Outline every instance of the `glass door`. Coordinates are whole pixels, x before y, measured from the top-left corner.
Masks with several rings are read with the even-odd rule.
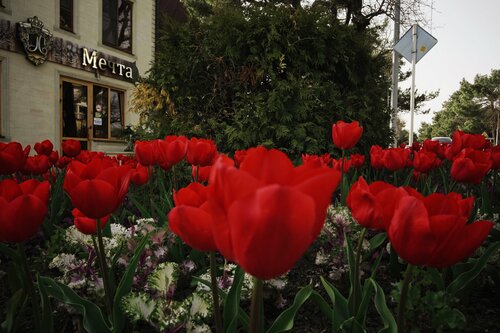
[[[62,116],[62,140],[72,139],[81,141],[82,149],[91,150],[90,146],[92,123],[90,120],[91,116],[88,111],[89,99],[89,88],[87,84],[70,80],[64,79],[61,84],[61,104]]]

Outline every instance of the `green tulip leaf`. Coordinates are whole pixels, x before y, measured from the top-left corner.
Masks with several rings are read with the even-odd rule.
[[[48,295],[58,299],[66,304],[71,306],[82,315],[83,322],[83,326],[87,332],[111,333],[112,329],[106,321],[99,307],[95,304],[77,295],[71,288],[48,277],[40,277],[39,282],[46,291]]]
[[[311,295],[312,291],[312,287],[310,284],[309,286],[303,287],[295,296],[293,304],[288,308],[280,314],[267,331],[267,333],[275,333],[284,332],[288,331],[292,329],[294,324],[294,319],[297,312],[303,304]]]
[[[387,238],[386,234],[385,232],[381,232],[374,236],[369,240],[370,246],[370,251],[373,252],[383,244]]]
[[[481,184],[481,197],[480,195],[481,201],[481,213],[491,217],[492,213],[492,206],[490,200],[490,190],[488,190],[487,185],[485,180]]]
[[[336,287],[332,285],[321,276],[321,281],[332,303],[333,310],[332,327],[332,332],[337,332],[340,328],[341,324],[349,318],[349,311],[348,302],[346,298],[340,293]]]
[[[6,304],[6,317],[5,321],[1,325],[2,329],[7,333],[13,332],[14,330],[16,314],[19,308],[23,308],[26,305],[27,295],[25,292],[24,288],[20,288],[20,289],[16,291]]]
[[[350,317],[345,321],[341,324],[340,329],[339,327],[340,332],[363,333],[367,333],[366,332],[360,323],[356,321],[355,317]],[[335,331],[333,332],[337,332],[339,331]]]
[[[310,300],[318,306],[321,311],[328,319],[328,320],[333,321],[333,308],[329,306],[326,300],[317,292],[313,290],[310,297]]]
[[[42,332],[47,333],[53,333],[53,321],[52,308],[50,302],[45,285],[41,283],[38,283],[38,287],[40,294],[41,301],[42,321],[41,326]],[[37,280],[41,279],[38,275]]]
[[[366,282],[363,287],[363,291],[361,299],[361,303],[359,305],[355,318],[357,322],[364,326],[366,317],[366,315],[368,308],[373,292],[373,288],[371,283]]]
[[[114,332],[122,332],[125,320],[125,315],[123,310],[121,307],[121,301],[124,296],[130,292],[133,281],[133,278],[142,252],[149,239],[149,235],[145,235],[135,250],[134,254],[117,288],[114,296],[113,305],[113,314]]]
[[[452,295],[456,295],[460,291],[467,287],[476,277],[482,270],[486,266],[487,262],[491,255],[497,251],[500,247],[500,242],[496,242],[489,246],[489,247],[477,261],[471,269],[467,271],[462,273],[453,280],[448,286],[446,292]]]
[[[240,297],[241,289],[243,284],[245,273],[238,265],[235,272],[233,283],[229,291],[225,300],[224,307],[224,312],[223,317],[224,321],[223,326],[224,326],[223,333],[235,333],[237,329],[239,309]]]
[[[384,327],[377,332],[381,333],[397,333],[397,325],[395,320],[387,305],[384,292],[378,283],[373,279],[369,278],[366,282],[372,284],[375,291],[374,303],[375,307],[381,318],[384,325]]]

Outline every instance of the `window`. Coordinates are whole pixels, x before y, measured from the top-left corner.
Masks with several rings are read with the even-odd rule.
[[[132,52],[132,2],[129,0],[103,0],[103,17],[102,28],[103,26],[102,35],[103,43],[110,46],[129,52]]]
[[[63,140],[70,138],[80,140],[89,150],[93,140],[118,140],[124,126],[123,111],[124,113],[124,92],[113,88],[70,79],[63,79],[61,86],[62,132]]]
[[[74,31],[73,16],[73,0],[60,0],[60,20],[59,25],[61,29],[72,32]]]

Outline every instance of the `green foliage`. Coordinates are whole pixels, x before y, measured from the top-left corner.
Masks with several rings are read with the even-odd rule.
[[[146,120],[143,130],[158,137],[173,133],[209,137],[216,141],[221,151],[232,151],[258,145],[279,148],[296,157],[303,153],[321,153],[332,149],[330,127],[337,120],[359,120],[365,129],[360,147],[376,143],[383,145],[389,142],[388,132],[389,116],[386,100],[389,83],[389,52],[378,50],[376,32],[371,30],[357,31],[351,26],[338,23],[332,14],[315,7],[297,8],[249,3],[245,8],[228,4],[212,7],[213,13],[202,18],[192,17],[185,23],[166,20],[160,44],[160,50],[149,76],[145,81],[159,91],[166,90],[174,107],[159,109],[152,107],[141,114]]]
[[[497,117],[500,110],[498,109],[500,100],[500,70],[495,69],[488,75],[476,75],[473,83],[469,82],[464,79],[460,82],[460,88],[452,94],[448,100],[443,105],[443,109],[434,115],[432,125],[427,124],[423,126],[420,132],[420,137],[427,138],[438,136],[451,136],[455,130],[460,130],[471,133],[486,133],[490,137],[494,137],[497,124]]]

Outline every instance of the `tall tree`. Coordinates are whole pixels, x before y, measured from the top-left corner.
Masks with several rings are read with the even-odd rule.
[[[158,137],[173,132],[214,138],[222,150],[228,152],[257,145],[280,148],[298,157],[302,153],[318,153],[331,150],[331,124],[337,120],[360,120],[365,130],[360,147],[375,144],[386,145],[389,141],[389,111],[387,107],[387,91],[389,86],[390,54],[388,50],[379,48],[380,41],[375,30],[358,31],[354,26],[335,21],[331,14],[313,6],[297,8],[257,2],[241,6],[229,4],[211,6],[211,14],[201,17],[192,15],[187,22],[166,21],[155,63],[146,81],[158,91],[168,91],[170,109],[142,111],[146,123]]]
[[[497,123],[500,110],[500,70],[494,68],[490,75],[477,75],[472,83],[464,79],[460,83],[460,88],[452,94],[448,100],[443,103],[442,110],[436,113],[430,126],[431,130],[425,128],[425,136],[450,136],[456,130],[461,130],[472,133],[485,133],[490,137],[494,137],[496,133]]]

